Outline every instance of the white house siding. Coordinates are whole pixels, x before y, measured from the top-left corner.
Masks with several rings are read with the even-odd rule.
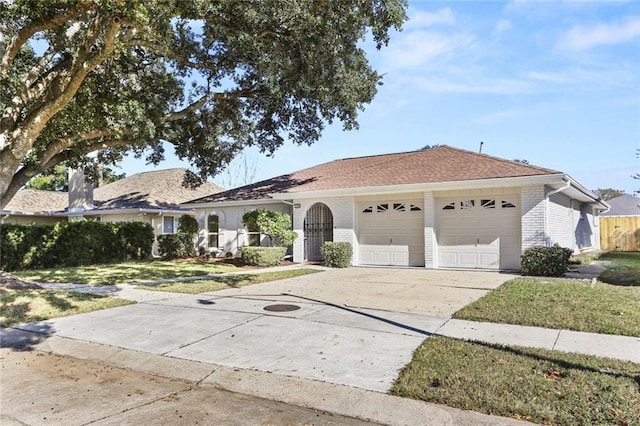
[[[593,210],[590,206],[570,198],[563,194],[558,193],[552,194],[548,197],[548,217],[547,221],[549,238],[547,242],[551,245],[555,244],[572,249],[575,252],[588,249],[598,248],[599,244],[599,236],[596,219],[594,217]]]
[[[530,247],[538,245],[547,245],[548,239],[546,232],[546,225],[545,190],[542,184],[537,186],[529,186],[521,188],[521,232],[522,252]]]
[[[573,234],[575,229],[576,218],[574,214],[574,210],[571,205],[573,201],[567,196],[560,193],[556,193],[548,196],[547,206],[547,225],[548,241],[549,245],[557,244],[564,247],[575,249],[575,239]]]
[[[31,225],[52,225],[59,222],[67,221],[66,217],[47,216],[25,215],[16,215],[14,216],[9,216],[5,218],[0,217],[0,223],[12,224]]]
[[[249,211],[261,208],[291,214],[291,206],[284,204],[261,204],[257,203],[252,205],[233,206],[214,208],[200,208],[196,209],[196,219],[199,225],[198,246],[222,255],[227,253],[231,253],[235,256],[240,254],[240,249],[244,246],[248,245],[248,236],[246,228],[242,221],[242,216]],[[210,215],[217,215],[219,219],[219,247],[208,247],[208,240],[207,217]]]
[[[294,262],[304,262],[305,251],[304,242],[304,222],[307,212],[314,204],[319,203],[325,204],[331,211],[333,218],[333,241],[338,242],[348,242],[352,244],[354,255],[353,264],[357,263],[357,258],[355,258],[358,248],[354,232],[354,197],[328,197],[310,200],[306,199],[300,200],[293,199],[294,206],[293,211],[293,229],[298,234],[298,238],[294,241],[293,250],[293,258]]]

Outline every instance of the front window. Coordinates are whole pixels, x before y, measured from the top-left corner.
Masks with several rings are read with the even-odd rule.
[[[219,231],[219,217],[216,215],[209,215],[207,220],[208,242],[208,247],[212,248],[216,248],[220,246],[219,243],[220,232]]]
[[[247,232],[248,238],[248,245],[251,246],[260,246],[261,244],[261,235],[259,231],[259,230],[255,224],[250,224],[247,229],[248,233]]]
[[[173,216],[164,216],[163,219],[163,233],[166,234],[171,234],[175,233],[175,229],[176,229],[175,225],[175,221]]]

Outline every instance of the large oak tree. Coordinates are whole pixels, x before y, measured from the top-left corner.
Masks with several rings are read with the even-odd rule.
[[[288,139],[297,144],[310,144],[318,140],[325,125],[339,119],[346,130],[357,127],[357,114],[375,95],[381,76],[371,68],[360,43],[369,36],[379,48],[387,44],[390,30],[399,29],[405,19],[406,0],[70,0],[1,0],[0,13],[0,209],[33,176],[61,162],[83,164],[90,152],[99,151],[101,163],[116,162],[128,151],[156,164],[163,159],[164,145],[171,144],[180,158],[190,161],[195,172],[193,181],[217,174],[245,146],[256,146],[270,154]]]

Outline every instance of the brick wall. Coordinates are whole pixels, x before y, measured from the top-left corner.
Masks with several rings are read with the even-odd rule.
[[[543,184],[537,186],[521,187],[522,224],[522,249],[523,251],[530,247],[537,245],[547,245],[548,241],[548,237],[545,231],[546,211],[545,204],[545,190]]]

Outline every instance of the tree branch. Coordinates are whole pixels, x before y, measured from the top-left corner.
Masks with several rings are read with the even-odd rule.
[[[24,44],[35,34],[61,25],[94,8],[93,2],[85,0],[77,5],[75,9],[68,10],[45,21],[37,22],[23,28],[12,37],[0,60],[0,77],[6,76],[16,56]]]
[[[258,95],[261,91],[257,90],[238,90],[233,92],[219,92],[206,94],[196,101],[179,111],[172,112],[165,115],[165,120],[170,122],[179,120],[186,117],[200,108],[211,100],[237,99],[243,97],[250,97]]]

